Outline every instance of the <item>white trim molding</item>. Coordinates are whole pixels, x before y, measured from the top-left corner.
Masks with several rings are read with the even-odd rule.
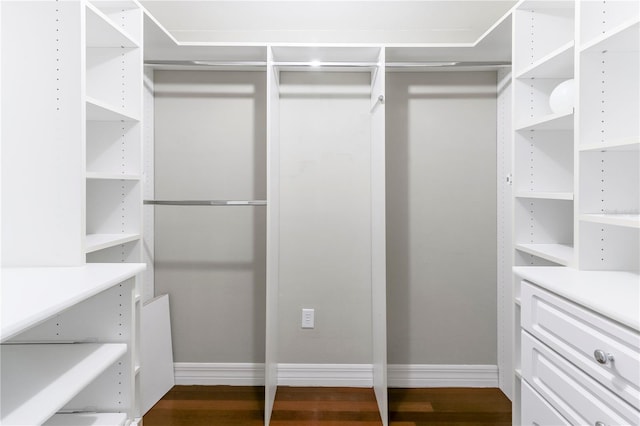
[[[421,364],[405,365],[393,364],[387,366],[388,382],[389,387],[405,387],[409,388],[432,387],[498,387],[498,368],[494,365],[425,365]],[[369,364],[304,364],[280,363],[278,367],[278,386],[308,386],[373,387],[373,366]],[[174,363],[175,381],[176,385],[217,385],[260,386],[264,385],[264,364],[260,363]]]
[[[373,366],[370,364],[278,364],[278,385],[287,386],[321,386],[328,387],[332,386],[341,387],[373,387]]]
[[[175,385],[224,385],[247,386],[264,386],[264,363],[174,363]]]
[[[423,364],[403,365],[393,364],[387,366],[388,382],[388,387],[395,387],[418,388],[441,387],[498,387],[498,369],[496,365],[439,365]]]

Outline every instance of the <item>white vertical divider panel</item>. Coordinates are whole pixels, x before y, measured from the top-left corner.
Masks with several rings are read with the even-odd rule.
[[[385,50],[382,46],[378,60],[378,66],[372,76],[371,99],[371,239],[371,269],[372,325],[373,385],[383,425],[388,425],[387,367],[386,308],[386,230],[385,157]]]
[[[2,152],[2,228],[3,266],[78,266],[84,264],[84,137],[85,133],[84,82],[84,2],[30,1],[2,1],[2,21],[0,26],[2,33]]]
[[[155,199],[154,187],[154,70],[151,68],[144,69],[143,84],[143,140],[142,144],[143,154],[143,198],[150,200]],[[143,273],[142,290],[142,301],[145,302],[151,299],[155,296],[154,284],[154,261],[155,257],[154,248],[154,205],[143,205],[143,223],[142,256],[143,262],[147,264],[147,270]]]
[[[512,177],[512,127],[511,123],[512,107],[511,69],[503,68],[498,71],[497,124],[497,192],[498,200],[497,211],[498,251],[497,255],[498,263],[497,289],[498,347],[497,353],[499,374],[499,388],[513,401],[513,355],[512,351],[513,343],[513,281],[512,267],[513,263],[512,240]]]
[[[279,90],[278,71],[274,66],[272,47],[268,47],[267,57],[268,63],[267,74],[267,222],[266,307],[265,360],[265,425],[269,424],[277,390],[278,376],[278,330],[279,326],[278,315],[279,279],[279,198],[280,185],[279,178],[280,173],[279,160],[280,156],[279,147]]]

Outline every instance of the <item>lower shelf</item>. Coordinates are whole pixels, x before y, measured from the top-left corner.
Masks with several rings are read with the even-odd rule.
[[[140,239],[140,234],[125,234],[121,233],[119,234],[88,234],[86,237],[86,253],[90,253],[96,251],[126,243]]]
[[[564,266],[568,266],[573,260],[573,246],[566,244],[516,244],[515,248],[520,251],[557,263]]]
[[[2,417],[0,423],[8,425],[36,425],[43,424],[91,382],[127,352],[127,345],[123,343],[117,344],[43,344],[3,345],[0,349],[0,354],[2,362],[1,381],[4,389],[11,389],[11,392],[2,392],[1,399]]]
[[[43,425],[45,426],[124,426],[127,420],[125,413],[74,413],[72,414],[56,414]]]

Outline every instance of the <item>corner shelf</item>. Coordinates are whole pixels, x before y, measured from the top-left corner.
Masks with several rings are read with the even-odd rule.
[[[86,237],[86,253],[89,253],[115,246],[138,240],[141,238],[140,234],[129,233],[131,234],[88,234]]]
[[[579,218],[582,221],[618,226],[624,227],[635,228],[640,228],[640,214],[581,214]]]
[[[527,120],[518,124],[514,130],[518,131],[555,130],[573,130],[573,118],[574,116],[573,111],[567,113],[553,114],[545,115],[545,116]]]
[[[638,38],[640,30],[640,19],[635,18],[617,26],[617,27],[586,43],[581,48],[581,53],[599,52],[606,51],[615,51],[619,52],[626,51],[637,51],[640,44]]]
[[[525,253],[539,257],[564,266],[568,266],[573,260],[574,250],[573,246],[569,244],[527,244],[522,243],[518,244],[515,244],[515,249]]]
[[[2,384],[11,388],[11,392],[2,392],[3,424],[19,424],[32,425],[41,424],[53,415],[78,393],[127,352],[127,345],[123,343],[115,344],[50,344],[4,345],[0,349],[4,365],[12,365],[2,369]]]
[[[135,122],[139,121],[139,118],[129,114],[114,106],[106,103],[94,98],[87,96],[86,99],[86,118],[90,121],[126,121]]]
[[[96,7],[90,3],[86,3],[86,27],[91,30],[87,32],[87,38],[86,43],[88,47],[125,47],[136,48],[140,46],[135,42],[132,37],[124,31],[116,26],[105,14]]]
[[[573,71],[574,41],[572,40],[554,51],[543,57],[520,72],[515,78],[521,79],[536,78],[552,78],[556,79],[561,78],[573,78]]]

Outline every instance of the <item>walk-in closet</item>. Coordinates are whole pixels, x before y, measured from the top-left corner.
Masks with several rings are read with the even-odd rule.
[[[640,424],[639,131],[640,8],[635,0],[405,1],[295,1],[9,0],[1,2],[2,235],[1,425],[140,425],[152,406],[168,408],[176,395],[189,387],[247,387],[253,394],[255,424],[278,424],[298,389],[316,388],[330,401],[332,389],[369,389],[370,402],[358,402],[375,424],[396,425],[398,408],[412,407],[424,421],[443,422],[439,400],[396,403],[402,389],[443,389],[441,398],[456,398],[458,389],[492,390],[513,407],[507,413],[466,414],[502,424]],[[309,413],[326,422],[338,414]]]

